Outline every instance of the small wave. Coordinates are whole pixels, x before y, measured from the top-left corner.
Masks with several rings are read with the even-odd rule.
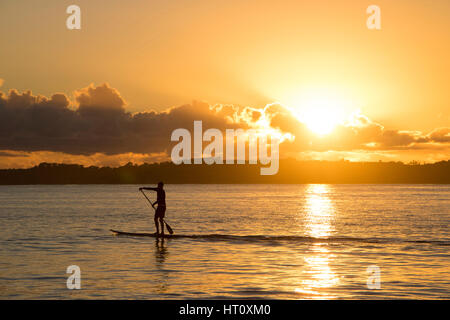
[[[363,238],[342,236],[318,237],[287,235],[283,235],[279,236],[275,235],[237,235],[215,234],[194,234],[190,235],[165,235],[164,238],[171,239],[193,239],[209,241],[220,241],[243,242],[257,243],[258,242],[297,242],[302,243],[311,242],[315,243],[316,242],[340,243],[351,242],[374,243],[410,243],[425,244],[450,245],[450,241],[426,240],[410,240],[394,238]],[[111,231],[117,235],[122,235],[144,237],[155,237],[155,235],[150,233],[131,233],[112,230]]]

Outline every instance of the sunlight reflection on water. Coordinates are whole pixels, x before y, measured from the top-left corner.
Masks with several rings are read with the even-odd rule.
[[[67,185],[63,186],[0,186],[0,265],[2,272],[0,279],[0,297],[8,299],[80,299],[103,298],[107,299],[250,298],[296,299],[369,298],[450,298],[449,246],[450,242],[450,186],[420,185],[167,185],[167,220],[177,235],[195,235],[191,237],[167,239],[163,242],[156,239],[114,236],[109,232],[110,228],[133,232],[153,232],[153,214],[135,185]],[[82,290],[71,291],[66,288],[66,267],[73,264],[81,266]],[[366,269],[370,264],[381,267],[382,290],[368,290]]]
[[[320,289],[325,288],[329,288],[338,284],[339,279],[330,267],[330,260],[333,256],[329,251],[326,244],[320,243],[314,243],[311,254],[304,257],[306,267],[304,272],[306,279],[302,280],[300,288],[295,288],[295,292],[305,294],[313,298],[326,299],[334,298],[334,296],[324,293]],[[332,224],[335,212],[331,199],[327,195],[330,190],[330,186],[326,185],[309,185],[306,190],[306,202],[305,206],[306,216],[306,231],[309,236],[316,238],[328,237],[334,229]]]

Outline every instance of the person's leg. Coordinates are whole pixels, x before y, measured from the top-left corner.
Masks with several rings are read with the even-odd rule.
[[[164,221],[163,221],[165,214],[165,206],[158,206],[156,212],[156,216],[158,217],[159,223],[161,227],[161,235],[164,235]]]
[[[159,234],[159,229],[158,216],[155,214],[154,220],[156,228],[156,233]]]
[[[164,235],[164,222],[162,217],[160,217],[159,220],[161,228],[161,234]]]

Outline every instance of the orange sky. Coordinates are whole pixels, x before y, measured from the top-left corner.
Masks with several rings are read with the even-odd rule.
[[[74,91],[93,83],[99,85],[106,82],[118,90],[126,102],[126,110],[131,112],[155,110],[160,111],[196,100],[206,101],[210,104],[229,104],[262,108],[267,104],[278,102],[290,110],[314,130],[318,110],[342,121],[357,112],[382,125],[385,129],[419,131],[425,135],[439,128],[450,126],[450,4],[448,0],[421,1],[415,0],[377,1],[290,1],[146,0],[131,2],[98,0],[92,1],[34,1],[14,0],[0,3],[0,35],[3,43],[0,52],[0,90],[6,93],[11,89],[26,90],[49,97],[56,92],[64,93],[74,102]],[[395,160],[434,160],[448,158],[448,148],[429,157],[430,151],[397,150]],[[65,28],[66,6],[77,3],[82,9],[82,30],[70,31]],[[381,8],[382,30],[368,30],[366,26],[366,7],[374,3]],[[378,159],[362,153],[354,159]],[[313,158],[326,155],[307,154]],[[56,150],[22,150],[48,152]]]

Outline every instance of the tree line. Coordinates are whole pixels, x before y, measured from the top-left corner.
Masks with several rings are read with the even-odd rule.
[[[450,160],[437,162],[432,164],[420,164],[416,162],[407,164],[400,162],[360,162],[338,161],[300,161],[287,159],[280,161],[279,171],[276,175],[270,176],[260,175],[260,166],[247,164],[235,165],[208,165],[204,164],[196,165],[176,165],[170,162],[156,163],[137,165],[131,163],[118,167],[85,167],[81,165],[71,164],[42,163],[37,166],[26,169],[0,169],[0,185],[41,184],[153,184],[159,181],[176,184],[249,183],[370,183],[425,183],[446,184],[450,183]]]

